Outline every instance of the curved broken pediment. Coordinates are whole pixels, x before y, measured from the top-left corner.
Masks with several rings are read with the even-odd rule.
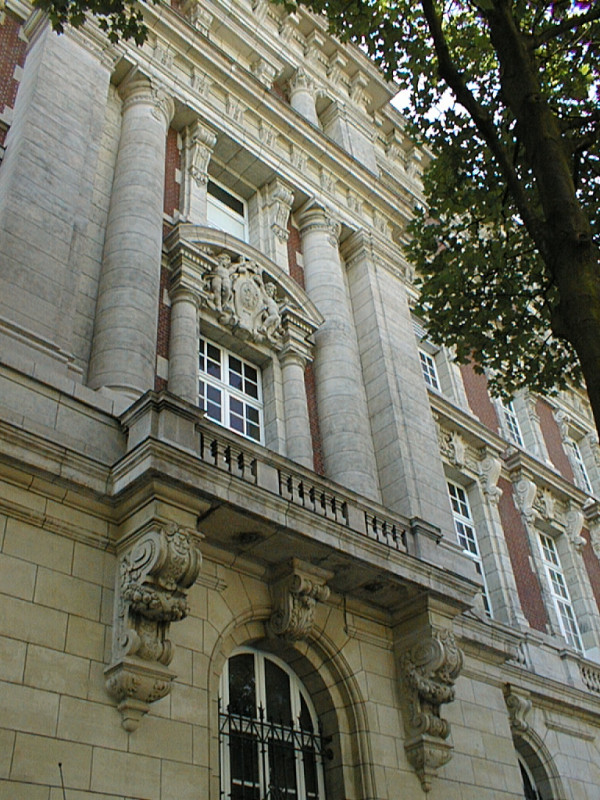
[[[280,351],[291,339],[297,344],[302,342],[322,324],[323,317],[301,287],[269,258],[250,245],[214,228],[183,223],[179,223],[166,238],[164,244],[169,264],[172,268],[171,291],[181,288],[194,292],[204,313],[241,338],[256,341]]]

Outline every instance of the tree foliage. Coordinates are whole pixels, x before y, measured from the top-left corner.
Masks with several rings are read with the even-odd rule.
[[[63,33],[66,26],[71,26],[77,28],[83,25],[88,15],[95,17],[103,30],[107,32],[109,39],[113,42],[132,39],[138,45],[143,44],[147,37],[147,29],[144,23],[141,7],[135,0],[33,0],[33,5],[47,13],[53,29],[59,33]]]
[[[546,392],[580,380],[582,365],[598,423],[600,400],[592,396],[594,377],[600,378],[600,349],[587,347],[600,337],[600,109],[600,6],[593,2],[522,0],[420,0],[308,0],[307,6],[328,17],[332,31],[363,46],[386,73],[411,95],[406,111],[414,135],[435,155],[425,177],[426,209],[418,209],[411,228],[410,256],[420,273],[421,295],[420,310],[433,340],[453,347],[459,359],[490,367],[491,387],[508,395],[523,386]]]

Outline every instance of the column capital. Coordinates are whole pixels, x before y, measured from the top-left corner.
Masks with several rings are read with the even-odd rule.
[[[289,87],[292,92],[301,91],[309,91],[312,95],[316,90],[316,83],[306,72],[303,67],[299,67],[292,76],[289,81]]]
[[[152,116],[163,123],[166,129],[174,115],[175,111],[174,101],[168,91],[156,82],[139,73],[135,73],[123,81],[119,87],[119,93],[123,101],[123,113],[135,105],[145,105],[150,107]]]
[[[321,231],[327,235],[329,243],[334,247],[338,246],[341,229],[341,223],[336,219],[331,211],[324,206],[319,205],[316,201],[312,200],[301,209],[296,216],[302,236],[309,231]]]

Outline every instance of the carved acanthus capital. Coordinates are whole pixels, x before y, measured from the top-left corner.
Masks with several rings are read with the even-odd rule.
[[[268,196],[269,214],[271,222],[270,226],[272,231],[282,243],[286,242],[289,236],[288,226],[288,222],[294,198],[293,191],[279,179],[275,179],[268,187]]]
[[[512,730],[519,733],[523,733],[529,729],[529,725],[526,718],[532,707],[532,703],[527,694],[520,691],[518,694],[510,684],[505,684],[504,689],[504,696]]]
[[[325,582],[332,576],[332,574],[294,558],[277,576],[272,586],[272,594],[274,610],[269,623],[270,633],[294,642],[309,635],[314,623],[314,614],[317,601],[324,602],[328,599],[330,591]]]
[[[341,224],[333,215],[329,210],[313,201],[298,212],[297,217],[302,235],[314,231],[319,231],[326,234],[328,243],[333,247],[338,247],[339,239],[342,228]]]
[[[502,491],[497,485],[499,479],[501,474],[502,464],[501,459],[492,456],[485,448],[482,453],[482,458],[478,465],[480,482],[484,493],[488,499],[492,504],[497,505],[502,495]]]
[[[201,565],[201,556],[195,545],[189,532],[172,523],[167,525],[154,525],[133,538],[125,552],[120,556],[115,588],[112,663],[106,671],[108,691],[122,704],[127,700],[127,707],[134,706],[139,710],[144,709],[138,716],[138,720],[148,709],[148,704],[168,693],[173,674],[165,669],[173,658],[174,648],[168,637],[170,623],[187,617],[188,609],[186,591],[196,581]]]
[[[172,97],[167,88],[156,81],[136,73],[132,73],[131,76],[126,77],[119,87],[119,93],[123,100],[122,110],[124,114],[131,106],[143,105],[149,108],[152,116],[164,124],[166,130],[175,112],[175,105]]]
[[[314,81],[301,66],[293,75],[289,82],[289,87],[292,94],[298,91],[305,91],[313,94],[316,90],[316,86]]]
[[[438,768],[447,762],[451,756],[452,746],[445,741],[450,733],[450,724],[440,716],[440,705],[453,701],[455,694],[454,683],[462,668],[463,656],[451,630],[428,628],[418,641],[403,654],[400,660],[401,671],[406,690],[408,706],[405,721],[407,737],[405,748],[407,756],[420,778],[424,791],[429,791],[432,778]]]
[[[198,187],[206,184],[208,180],[208,165],[212,156],[217,140],[216,135],[208,128],[197,121],[188,129],[188,134],[186,138],[186,147],[190,150],[188,161],[190,174],[196,183]]]

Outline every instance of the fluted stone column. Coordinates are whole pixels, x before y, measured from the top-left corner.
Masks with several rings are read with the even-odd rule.
[[[198,400],[198,325],[197,321],[198,305],[196,295],[190,290],[180,287],[171,292],[171,319],[169,357],[169,374],[168,385],[169,391],[187,401],[196,404]]]
[[[313,81],[301,67],[296,72],[290,81],[289,85],[290,93],[290,106],[313,124],[319,127],[319,120],[316,109],[315,98],[315,89]]]
[[[319,420],[326,475],[349,488],[376,500],[380,499],[376,465],[358,346],[338,249],[339,225],[331,220],[323,209],[313,204],[298,215],[301,237],[307,293],[326,320],[316,332],[315,377]]]
[[[286,447],[287,457],[310,469],[314,467],[312,444],[304,378],[304,373],[306,362],[305,357],[291,349],[286,349],[280,356],[282,375],[285,415]]]
[[[159,91],[145,77],[136,77],[128,81],[121,91],[123,99],[122,126],[106,232],[104,255],[99,287],[94,334],[88,384],[94,388],[106,386],[134,397],[153,387],[154,382],[161,254],[166,131],[174,110],[174,104],[171,98]]]

